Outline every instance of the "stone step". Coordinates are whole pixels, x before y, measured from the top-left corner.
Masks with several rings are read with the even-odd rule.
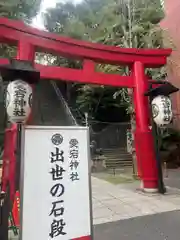
[[[101,157],[101,160],[104,160],[107,169],[115,169],[123,167],[132,167],[133,163],[132,160],[132,156],[128,153],[127,152],[125,148],[110,148],[108,149],[104,149],[102,150],[103,154]],[[96,160],[98,159],[98,155],[96,156],[95,156],[94,160]]]
[[[132,158],[131,154],[125,153],[110,153],[108,154],[106,153],[102,154],[106,157],[115,157],[128,158]]]
[[[115,154],[128,154],[131,155],[126,151],[128,150],[113,150],[109,151],[111,150],[107,151],[104,151],[104,148],[102,151],[104,155]]]
[[[117,168],[123,166],[132,166],[132,161],[119,161],[115,160],[117,161],[113,161],[107,160],[109,161],[105,161],[106,168]]]
[[[124,160],[128,159],[126,160],[131,159],[132,159],[132,156],[127,154],[110,154],[112,155],[108,154],[110,155],[103,154],[102,156],[101,154],[102,158],[107,159],[126,159]],[[94,158],[98,158],[99,156],[100,155],[95,155]]]
[[[113,158],[115,159],[109,158],[107,158],[103,160],[105,160],[105,161],[110,163],[117,162],[132,162],[132,159],[125,159]]]
[[[120,163],[122,164],[111,165],[105,164],[107,170],[108,169],[117,169],[123,167],[132,167],[132,164],[130,163]]]
[[[132,157],[131,159],[127,159],[115,158],[104,158],[105,161],[110,162],[125,161],[123,162],[128,161],[132,161]]]
[[[117,148],[112,148],[106,149],[108,148],[103,149],[104,152],[127,152],[126,148],[119,148],[115,147]]]

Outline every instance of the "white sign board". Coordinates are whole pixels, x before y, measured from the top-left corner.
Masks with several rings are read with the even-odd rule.
[[[21,240],[62,240],[82,239],[91,239],[92,234],[91,229],[92,225],[90,183],[90,177],[89,138],[88,128],[78,127],[58,127],[30,126],[25,128],[23,139],[23,153],[22,160],[23,164],[21,172],[23,185],[21,189],[22,204],[21,221],[22,225]]]

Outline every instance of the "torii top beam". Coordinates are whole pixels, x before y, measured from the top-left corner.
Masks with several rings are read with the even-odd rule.
[[[15,45],[24,45],[20,52],[20,59],[25,56],[31,56],[31,61],[35,51],[58,54],[61,56],[83,60],[83,69],[73,69],[51,66],[44,66],[36,63],[35,66],[40,72],[42,79],[51,79],[58,80],[75,81],[83,83],[99,84],[120,87],[127,87],[131,88],[135,87],[132,76],[121,76],[117,74],[108,74],[97,72],[95,70],[95,64],[98,63],[112,64],[129,66],[131,68],[135,62],[140,62],[146,67],[156,68],[165,65],[167,58],[171,53],[171,49],[136,49],[132,48],[130,49],[111,46],[76,40],[45,31],[39,30],[27,25],[20,21],[15,20],[11,20],[4,18],[0,18],[0,42]],[[8,64],[8,59],[0,59],[0,64]],[[31,50],[27,54],[27,46],[32,46]]]
[[[85,58],[90,59],[96,62],[112,64],[127,65],[132,65],[136,61],[140,61],[147,67],[158,67],[166,64],[166,59],[171,53],[171,49],[137,49],[123,48],[111,46],[107,46],[99,44],[76,40],[73,40],[69,38],[60,36],[56,34],[43,31],[33,28],[27,25],[20,21],[11,20],[4,18],[0,18],[0,40],[9,43],[16,43],[21,40],[22,37],[36,47],[36,48],[46,52],[54,52],[59,54],[63,56],[71,57],[79,59],[83,59]]]

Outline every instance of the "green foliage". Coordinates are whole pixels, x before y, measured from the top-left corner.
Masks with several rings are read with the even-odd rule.
[[[19,19],[24,21],[28,23],[30,23],[32,18],[36,15],[39,10],[39,5],[40,7],[41,0],[4,0],[0,0],[0,16],[6,17],[14,19]]]
[[[132,0],[128,1],[118,0],[85,0],[80,4],[74,5],[70,3],[63,4],[59,3],[55,9],[50,9],[45,16],[46,27],[51,31],[74,38],[111,45],[128,48],[159,48],[163,46],[162,37],[160,28],[156,25],[163,18],[164,14],[159,1],[155,0]],[[109,106],[116,107],[118,112],[120,107],[122,107],[122,103],[127,107],[131,103],[126,89],[115,89],[108,92],[109,94],[105,101],[103,97],[107,92],[107,88],[100,86],[85,86],[79,85],[79,88],[77,96],[77,106],[83,111],[88,111],[90,116],[95,117],[97,116],[97,112],[100,111],[100,107],[107,108],[109,111]],[[98,64],[97,71],[125,75],[129,75],[129,70],[124,67]],[[166,76],[164,67],[160,70],[148,69],[147,72],[153,79],[161,79]],[[69,67],[68,62],[65,65]]]
[[[180,166],[180,131],[171,127],[169,127],[165,129],[161,129],[161,131],[159,131],[158,138],[158,142],[160,153],[161,158],[162,162],[166,162],[168,168],[175,168]]]
[[[107,117],[109,120],[109,116],[111,117],[114,122],[119,120],[120,117],[121,121],[125,120],[125,118],[123,115],[123,110],[122,112],[120,111],[126,108],[127,108],[127,104],[125,104],[121,96],[119,95],[115,100],[114,93],[117,89],[112,88],[103,86],[99,86],[95,85],[94,86],[90,85],[82,85],[78,87],[79,94],[77,100],[77,107],[79,107],[79,110],[83,112],[88,112],[89,114],[89,118],[93,118],[101,120],[106,120],[107,122]],[[120,113],[117,113],[116,118],[114,117],[113,119],[113,113],[114,109]],[[108,112],[108,116],[103,116],[103,118],[102,119],[101,113],[105,114],[106,110]]]
[[[41,0],[0,0],[0,17],[6,17],[11,19],[22,20],[27,23],[31,23],[33,17],[35,17],[38,11],[40,6]],[[0,57],[3,57],[12,58],[16,56],[16,48],[5,44],[0,44]]]
[[[180,131],[176,129],[172,128],[166,128],[168,129],[164,129],[164,131],[162,131],[159,135],[159,145],[161,150],[164,151],[168,151],[169,148],[171,148],[171,146],[175,144],[176,145],[180,145]]]

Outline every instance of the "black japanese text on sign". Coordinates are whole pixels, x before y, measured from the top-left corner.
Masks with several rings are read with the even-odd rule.
[[[13,112],[14,116],[18,116],[20,117],[25,116],[24,106],[26,105],[26,101],[24,99],[26,92],[26,88],[21,84],[17,84],[19,85],[15,86],[14,99],[14,110]]]
[[[69,156],[70,162],[69,167],[71,171],[70,176],[70,178],[72,182],[80,180],[78,172],[79,162],[79,144],[78,140],[74,138],[69,141]]]
[[[53,183],[52,188],[51,186],[50,192],[52,199],[52,206],[50,211],[49,216],[53,216],[53,219],[51,223],[49,235],[52,239],[62,235],[66,235],[67,234],[65,230],[66,223],[65,222],[63,218],[64,212],[65,211],[64,207],[64,203],[63,196],[65,192],[65,188],[61,181],[61,179],[62,181],[64,176],[65,170],[63,167],[64,159],[64,151],[58,147],[56,146],[58,145],[53,143],[54,147],[54,151],[50,153],[50,162],[52,165],[50,172]]]
[[[164,119],[162,119],[166,122],[169,122],[171,119],[171,105],[169,101],[169,99],[166,99],[168,98],[162,96],[161,99],[162,105],[163,103],[164,111],[163,109],[164,113]]]

